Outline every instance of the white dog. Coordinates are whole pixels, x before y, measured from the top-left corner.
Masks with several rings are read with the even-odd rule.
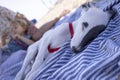
[[[74,52],[79,51],[91,40],[92,40],[104,29],[108,22],[112,14],[108,11],[104,11],[98,8],[93,5],[88,3],[82,6],[83,8],[81,13],[81,17],[77,20],[71,23],[64,23],[60,25],[54,29],[52,29],[45,33],[41,39],[33,44],[28,48],[27,55],[24,61],[23,65],[21,69],[18,73],[15,79],[18,80],[34,80],[34,78],[39,71],[40,71],[42,67],[41,67],[44,62],[44,58],[45,60],[48,55],[50,55],[55,54],[58,49],[67,41],[71,39],[71,43],[70,46]],[[26,76],[25,71],[30,64],[32,60],[35,60],[31,68],[31,69],[27,75]],[[71,38],[72,35],[72,40]],[[72,29],[73,27],[73,31]],[[74,35],[73,33],[74,31]]]

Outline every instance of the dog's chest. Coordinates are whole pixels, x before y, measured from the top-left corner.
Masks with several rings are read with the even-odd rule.
[[[66,23],[66,24],[59,26],[59,28],[55,30],[54,29],[54,34],[53,34],[51,39],[52,41],[51,47],[54,47],[52,48],[56,47],[60,47],[61,46],[66,42],[72,38],[70,37],[74,34],[70,32],[73,32],[73,29],[71,31],[71,29],[69,23]],[[73,25],[72,27],[73,28]],[[60,27],[61,27],[61,28],[60,29]]]

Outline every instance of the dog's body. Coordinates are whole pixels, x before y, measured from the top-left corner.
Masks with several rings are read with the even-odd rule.
[[[43,62],[45,57],[47,57],[47,54],[51,54],[51,55],[55,53],[49,53],[48,49],[48,45],[50,45],[51,48],[57,48],[62,46],[64,42],[68,41],[71,37],[69,30],[69,26],[68,28],[69,24],[67,23],[65,23],[61,25],[54,29],[50,30],[43,35],[44,38],[42,38],[38,41],[36,42],[28,48],[28,50],[27,54],[31,54],[29,55],[27,55],[24,61],[23,66],[25,67],[22,67],[21,72],[18,73],[21,73],[20,76],[22,75],[26,75],[23,73],[24,70],[25,70],[30,63],[30,61],[32,61],[35,57],[35,61],[30,72],[28,73],[30,74],[34,72],[32,71],[36,71],[39,67],[40,69],[40,67]],[[22,79],[24,78],[18,79],[19,75],[16,80],[24,80]],[[59,36],[62,36],[62,38],[57,37]],[[59,40],[59,44],[58,42]],[[23,71],[22,71],[22,70],[23,68]]]
[[[72,23],[73,27],[74,35],[72,39],[71,38],[71,35],[69,29],[69,23],[64,23],[60,25],[54,29],[52,29],[45,33],[41,39],[33,44],[28,48],[27,55],[24,61],[23,65],[21,69],[17,75],[15,79],[18,80],[24,80],[25,77],[25,80],[34,80],[34,78],[39,71],[41,70],[44,60],[48,55],[55,54],[55,52],[51,53],[48,50],[48,48],[49,44],[51,48],[57,48],[62,46],[66,41],[71,40],[71,45],[70,43],[71,48],[75,51],[79,51],[85,46],[88,41],[94,38],[104,29],[108,22],[111,16],[112,15],[107,12],[102,11],[104,10],[99,9],[94,6],[90,5],[90,7],[88,8],[83,9],[81,13],[81,17],[77,20],[73,22]],[[30,71],[27,75],[26,77],[25,72],[25,71],[28,66],[32,62],[30,61],[35,60]]]

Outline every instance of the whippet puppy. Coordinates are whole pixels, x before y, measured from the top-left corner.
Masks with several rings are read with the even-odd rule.
[[[107,24],[110,19],[111,15],[112,17],[111,11],[103,11],[103,10],[96,7],[95,5],[89,3],[82,6],[81,17],[75,21],[70,23],[64,23],[58,26],[57,27],[46,32],[41,39],[30,46],[29,47],[27,51],[27,54],[24,61],[23,65],[21,69],[16,76],[15,80],[34,80],[34,78],[37,74],[42,68],[43,67],[41,67],[45,60],[48,55],[57,54],[57,52],[56,51],[67,41],[71,39],[71,41],[70,45],[71,49],[75,52],[77,52],[84,48],[88,42],[94,39],[100,32],[104,30]],[[30,70],[27,74],[26,76],[25,71],[34,59],[34,63],[32,65]]]

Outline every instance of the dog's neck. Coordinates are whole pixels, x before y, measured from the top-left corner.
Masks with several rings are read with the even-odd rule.
[[[78,20],[74,20],[76,21],[72,22],[72,24],[74,32],[75,32],[75,30],[77,26]]]

